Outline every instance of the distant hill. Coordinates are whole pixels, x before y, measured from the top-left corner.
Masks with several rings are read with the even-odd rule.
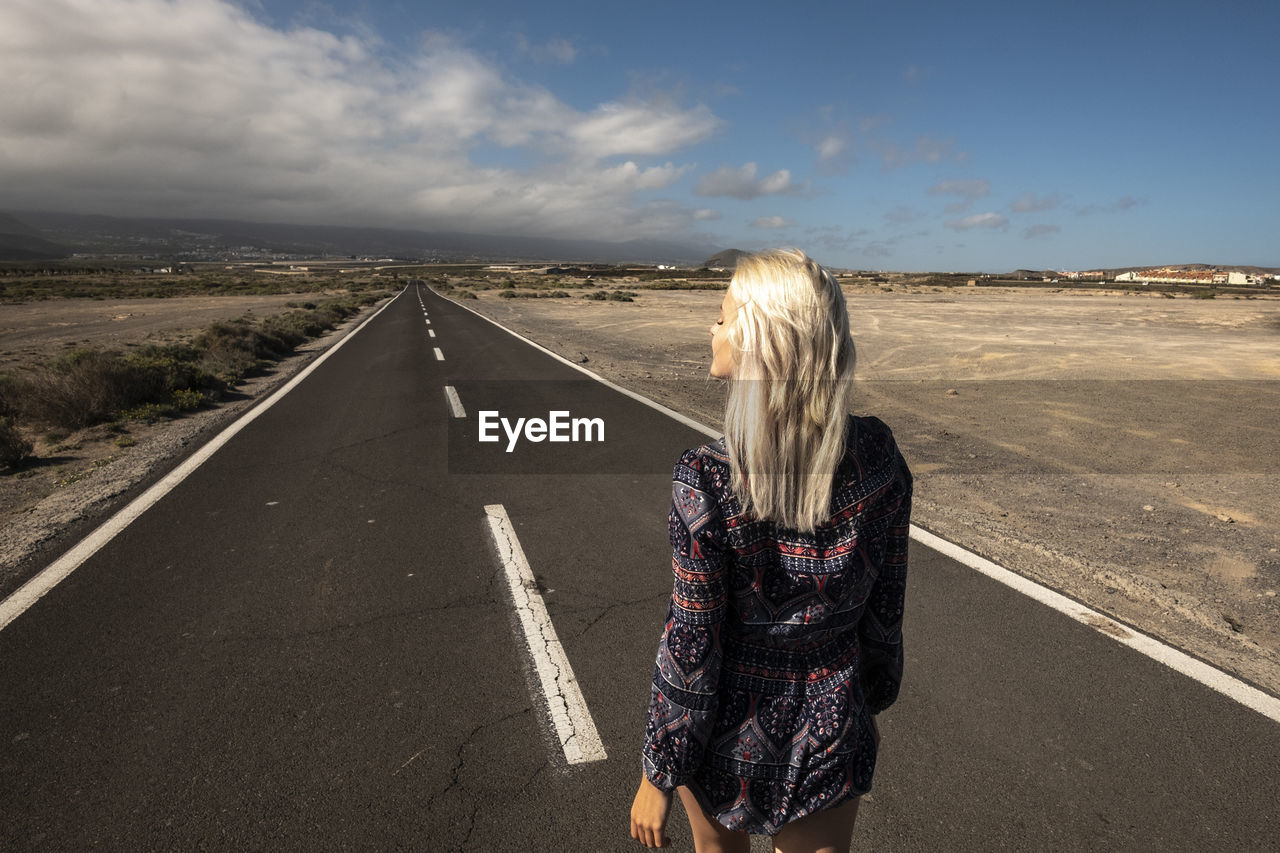
[[[44,239],[37,229],[11,215],[0,213],[0,260],[46,260],[64,258],[70,254],[66,247]]]
[[[732,269],[736,268],[739,258],[750,253],[735,249],[727,249],[716,254],[703,261],[702,266],[709,268],[719,268]]]
[[[43,239],[71,247],[73,252],[89,254],[129,254],[188,259],[217,259],[258,252],[305,256],[354,256],[453,261],[476,260],[677,263],[693,264],[715,248],[693,242],[638,240],[617,242],[360,227],[260,223],[232,220],[133,218],[22,211],[19,217]]]

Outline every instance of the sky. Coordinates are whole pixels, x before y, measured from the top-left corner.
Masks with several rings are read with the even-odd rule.
[[[0,15],[0,211],[45,210],[129,216],[222,218],[608,240],[676,239],[744,249],[795,245],[829,267],[989,272],[1189,263],[1280,266],[1280,2],[1202,2],[914,2],[551,2],[376,0],[2,0]]]

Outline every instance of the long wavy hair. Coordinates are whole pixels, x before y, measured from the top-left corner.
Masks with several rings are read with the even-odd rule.
[[[726,442],[731,464],[732,487],[746,511],[789,528],[812,532],[829,517],[834,473],[845,451],[844,433],[856,358],[844,296],[833,275],[797,249],[773,249],[740,258],[728,290],[737,306],[727,336],[733,360],[725,418]]]

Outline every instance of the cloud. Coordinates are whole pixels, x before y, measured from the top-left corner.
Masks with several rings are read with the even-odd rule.
[[[1085,216],[1106,213],[1124,212],[1136,206],[1145,204],[1145,199],[1136,199],[1130,196],[1125,196],[1115,201],[1105,204],[1091,204],[1079,207],[1075,210],[1077,215]]]
[[[905,206],[899,206],[887,212],[883,216],[884,220],[891,223],[898,224],[906,224],[917,221],[920,218],[921,214],[913,209]]]
[[[967,230],[975,228],[982,228],[999,229],[1008,226],[1008,220],[1003,216],[993,212],[987,212],[973,215],[957,220],[949,220],[944,223],[946,227],[956,230]]]
[[[1029,227],[1024,230],[1023,235],[1025,239],[1033,239],[1050,235],[1061,231],[1060,227],[1056,225],[1046,224],[1037,224]]]
[[[838,159],[850,148],[850,140],[838,134],[830,134],[823,137],[815,146],[819,161],[830,162]]]
[[[719,122],[704,105],[686,111],[671,107],[657,107],[653,104],[640,102],[631,104],[606,103],[599,106],[591,113],[578,119],[574,125],[566,130],[565,135],[574,142],[578,151],[586,156],[599,158],[622,154],[664,154],[706,139]]]
[[[927,190],[928,195],[950,195],[959,196],[961,200],[945,205],[944,213],[954,215],[970,210],[976,199],[989,195],[990,187],[988,180],[971,179],[969,180],[946,180],[934,185]]]
[[[868,228],[847,228],[837,225],[826,225],[824,226],[812,226],[804,229],[806,243],[818,247],[824,252],[833,254],[854,251],[861,245],[864,239],[872,233]]]
[[[841,106],[828,104],[819,107],[811,124],[798,130],[800,138],[813,147],[818,171],[822,175],[843,174],[855,161],[855,133],[847,116],[843,116]]]
[[[795,222],[776,215],[774,216],[760,217],[750,222],[751,227],[759,229],[780,229],[792,226]]]
[[[1057,208],[1063,203],[1061,198],[1057,193],[1042,197],[1037,197],[1034,193],[1028,192],[1019,196],[1011,205],[1011,210],[1015,212],[1040,212]]]
[[[709,221],[720,220],[722,217],[721,211],[707,208],[701,208],[693,211],[692,217],[696,221]]]
[[[789,170],[783,169],[763,178],[757,178],[757,163],[749,162],[739,168],[723,167],[702,177],[694,189],[696,195],[714,197],[731,197],[743,200],[749,200],[768,195],[799,195],[807,190],[807,184],[799,185],[793,182]]]
[[[570,40],[562,38],[553,38],[542,44],[531,44],[523,34],[517,34],[516,39],[516,52],[527,57],[536,62],[565,65],[571,64],[576,60],[578,52],[574,45]]]
[[[954,141],[949,139],[941,139],[928,135],[920,135],[911,148],[904,148],[894,143],[879,143],[880,155],[885,166],[891,168],[903,167],[920,162],[938,164],[949,160],[960,163],[967,161],[968,157],[967,153],[954,151]]]
[[[715,133],[722,123],[705,105],[681,107],[660,96],[621,96],[579,110],[544,87],[513,78],[490,60],[440,33],[425,33],[415,54],[391,57],[374,35],[338,34],[308,27],[275,29],[228,0],[8,0],[0,5],[0,76],[10,84],[0,88],[0,179],[8,206],[130,215],[225,217],[306,223],[389,225],[493,233],[568,235],[609,239],[679,235],[694,222],[691,209],[641,203],[635,194],[671,186],[690,166],[663,160]],[[551,59],[567,60],[573,45],[555,40],[543,46]],[[520,163],[519,167],[478,164],[480,151],[487,163]]]
[[[979,179],[971,179],[969,180],[946,180],[934,185],[927,190],[928,195],[955,195],[970,199],[974,199],[988,195],[990,191],[990,185],[988,181]]]

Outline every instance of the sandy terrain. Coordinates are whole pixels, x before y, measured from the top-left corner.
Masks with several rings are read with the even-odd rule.
[[[173,339],[185,332],[195,332],[214,322],[228,320],[248,314],[269,315],[284,311],[289,302],[317,301],[324,296],[313,294],[278,294],[259,296],[178,297],[163,299],[66,299],[0,305],[0,370],[34,362],[74,346],[121,348],[127,345]]]
[[[880,416],[893,427],[917,477],[915,521],[929,529],[1280,695],[1280,453],[1280,299],[1164,299],[1154,295],[970,289],[907,292],[853,287],[846,289],[859,352],[860,410]],[[491,290],[465,303],[594,371],[717,427],[724,389],[709,379],[709,325],[717,314],[720,293],[641,291],[634,303],[557,299],[497,299]]]

